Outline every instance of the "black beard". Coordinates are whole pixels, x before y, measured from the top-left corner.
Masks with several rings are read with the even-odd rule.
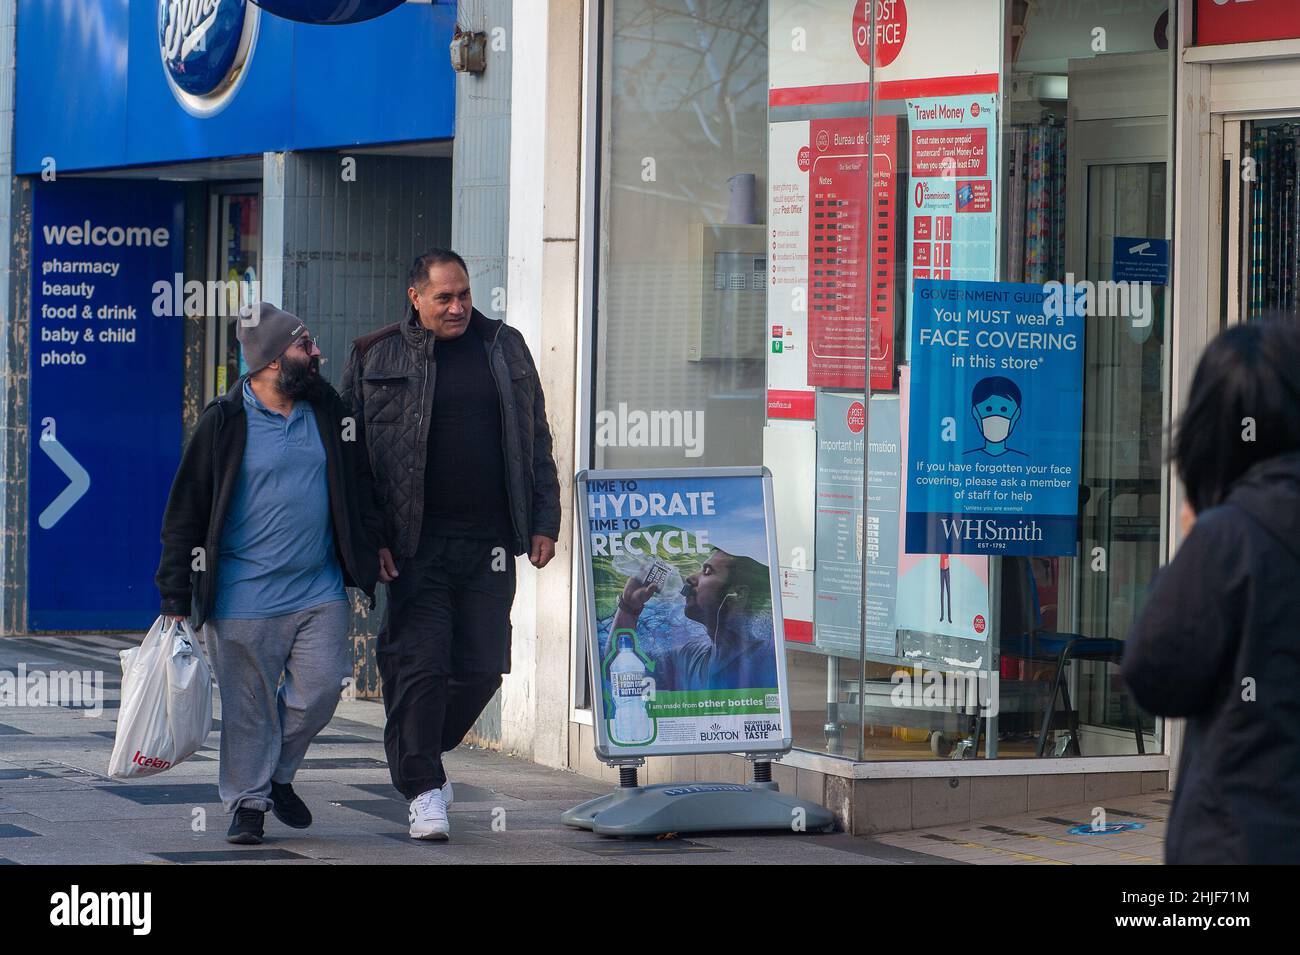
[[[311,403],[320,402],[324,397],[328,386],[319,373],[319,359],[314,357],[307,361],[282,361],[276,380],[277,391],[286,398],[294,400],[305,400]]]

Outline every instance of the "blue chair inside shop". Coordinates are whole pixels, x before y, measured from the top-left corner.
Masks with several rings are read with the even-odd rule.
[[[1049,631],[1044,628],[1037,586],[1030,561],[1024,558],[1006,558],[1003,562],[1003,579],[1002,596],[1004,608],[1019,606],[1026,619],[1020,622],[1028,625],[1022,632],[1000,635],[1000,652],[1030,661],[1054,663],[1052,690],[1045,707],[1035,755],[1044,757],[1058,697],[1062,698],[1069,734],[1066,755],[1071,750],[1080,756],[1078,715],[1070,698],[1066,667],[1073,659],[1119,664],[1123,653],[1123,641],[1112,638],[1088,637],[1078,634]],[[1144,754],[1144,743],[1139,714],[1133,709],[1133,724],[1138,754]]]

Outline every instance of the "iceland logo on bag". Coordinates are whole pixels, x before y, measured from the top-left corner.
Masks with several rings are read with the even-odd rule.
[[[256,41],[260,10],[246,0],[158,0],[158,34],[161,57],[168,83],[181,106],[194,116],[207,117],[223,110],[236,93],[243,79]]]

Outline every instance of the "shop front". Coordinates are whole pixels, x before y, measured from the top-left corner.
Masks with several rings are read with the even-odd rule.
[[[793,750],[775,770],[778,783],[835,808],[854,831],[908,828],[1166,788],[1178,730],[1137,707],[1119,675],[1125,640],[1151,577],[1175,544],[1176,489],[1163,447],[1190,360],[1218,322],[1218,308],[1174,309],[1183,275],[1202,283],[1208,270],[1188,264],[1201,239],[1180,229],[1175,244],[1175,87],[1192,11],[1157,0],[1112,4],[1058,0],[775,0],[765,3],[660,1],[590,4],[584,232],[588,235],[578,458],[595,469],[765,466],[773,477],[781,597]],[[1227,269],[1256,290],[1233,291],[1246,303],[1294,300],[1283,248],[1256,233]],[[571,720],[580,769],[594,775],[588,635],[579,614],[574,634]],[[650,781],[746,777],[741,758],[650,759]],[[1246,122],[1231,134],[1237,149],[1287,154],[1291,124]],[[1289,190],[1283,174],[1244,187]],[[662,589],[663,614],[681,599]],[[1247,196],[1241,215],[1259,217]]]
[[[225,392],[245,369],[236,337],[241,306],[263,298],[303,316],[324,353],[326,375],[336,379],[352,338],[392,321],[402,307],[406,269],[419,250],[449,243],[455,76],[445,53],[456,20],[454,3],[318,4],[222,2],[58,3],[33,0],[17,4],[12,310],[7,310],[6,523],[23,531],[4,535],[5,633],[145,631],[159,611],[155,583],[161,515],[184,441],[208,399]],[[359,611],[355,624],[359,686],[374,688],[370,623]],[[440,55],[406,56],[412,36]]]

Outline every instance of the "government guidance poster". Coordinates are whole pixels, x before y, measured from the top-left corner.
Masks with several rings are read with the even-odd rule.
[[[1062,306],[1072,296],[1037,284],[920,280],[916,281],[911,346],[910,423],[907,477],[906,552],[926,554],[978,554],[992,556],[1074,556],[1077,550],[1084,321],[1082,308]]]

